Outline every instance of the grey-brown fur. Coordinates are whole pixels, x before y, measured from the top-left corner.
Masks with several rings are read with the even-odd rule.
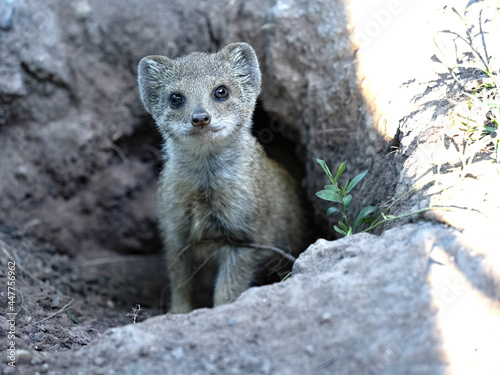
[[[260,267],[277,254],[269,250],[257,249],[237,244],[258,244],[278,247],[295,254],[304,249],[305,216],[298,197],[296,183],[280,166],[266,156],[262,148],[251,134],[252,116],[261,84],[261,75],[256,56],[251,46],[245,43],[229,44],[217,54],[195,53],[173,60],[160,56],[149,56],[142,59],[139,65],[139,83],[141,98],[148,112],[152,114],[165,140],[164,149],[165,165],[160,177],[159,192],[159,220],[166,251],[171,287],[171,313],[182,313],[194,309],[193,290],[197,285],[193,275],[200,266],[214,280],[214,306],[231,302],[250,286]],[[193,114],[201,112],[210,114],[210,124],[206,126],[193,126]],[[230,92],[226,100],[219,100],[214,95],[214,89],[224,84]],[[184,96],[184,103],[177,108],[172,107],[170,100],[172,92]]]

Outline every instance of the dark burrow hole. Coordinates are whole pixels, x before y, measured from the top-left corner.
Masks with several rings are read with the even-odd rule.
[[[258,101],[254,112],[252,133],[263,146],[268,156],[283,165],[288,171],[297,181],[301,181],[305,176],[305,168],[296,155],[297,145],[292,139],[298,139],[298,134],[294,134],[279,115],[270,113],[264,110],[262,103]]]

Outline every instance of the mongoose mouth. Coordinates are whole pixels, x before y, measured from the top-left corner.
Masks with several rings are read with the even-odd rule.
[[[190,135],[196,137],[210,138],[214,136],[215,134],[220,132],[223,128],[212,124],[208,125],[199,126],[190,130]]]

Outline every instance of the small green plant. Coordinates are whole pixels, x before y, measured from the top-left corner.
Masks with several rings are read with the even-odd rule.
[[[339,187],[339,180],[346,167],[346,162],[344,161],[337,170],[334,177],[326,163],[320,159],[316,159],[329,178],[332,183],[331,185],[326,185],[325,189],[316,193],[319,198],[336,203],[341,205],[340,209],[336,207],[330,207],[327,211],[327,217],[335,213],[340,213],[342,217],[338,224],[333,227],[335,231],[345,236],[351,235],[361,232],[369,232],[384,223],[435,209],[450,210],[448,207],[429,207],[396,216],[387,213],[395,204],[415,190],[416,189],[412,189],[395,200],[382,211],[381,206],[368,206],[363,208],[359,213],[354,221],[350,220],[349,215],[349,211],[353,198],[351,194],[349,194],[352,190],[360,181],[366,175],[367,171],[360,174],[351,181],[348,178],[345,183]],[[364,223],[367,225],[365,229],[360,230]]]
[[[465,108],[458,106],[451,116],[453,121],[464,133],[464,156],[461,160],[464,169],[463,178],[475,155],[492,144],[494,153],[493,161],[497,163],[500,162],[499,157],[500,140],[498,134],[500,119],[500,80],[498,75],[493,73],[487,69],[483,71],[489,77],[489,82],[483,82],[470,93],[463,90],[463,94],[468,97]],[[454,72],[455,67],[451,71],[453,76],[458,80]],[[481,77],[481,81],[486,80]]]
[[[343,218],[338,222],[338,226],[334,225],[334,230],[343,235],[348,236],[358,232],[361,224],[373,222],[374,219],[368,216],[380,210],[379,206],[370,206],[363,208],[353,222],[349,220],[349,211],[353,198],[350,192],[361,180],[366,175],[367,171],[360,174],[351,181],[348,178],[345,183],[339,187],[339,179],[346,167],[345,160],[338,168],[335,176],[333,176],[326,163],[322,159],[317,159],[317,161],[325,172],[332,183],[331,185],[326,185],[325,189],[316,193],[319,198],[340,204],[342,208],[330,207],[327,211],[327,217],[339,211]]]

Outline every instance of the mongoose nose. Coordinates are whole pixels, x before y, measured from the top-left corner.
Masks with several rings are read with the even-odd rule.
[[[192,116],[192,125],[196,127],[201,127],[209,125],[211,121],[211,118],[208,112],[207,112],[203,110],[199,111],[195,111]]]

